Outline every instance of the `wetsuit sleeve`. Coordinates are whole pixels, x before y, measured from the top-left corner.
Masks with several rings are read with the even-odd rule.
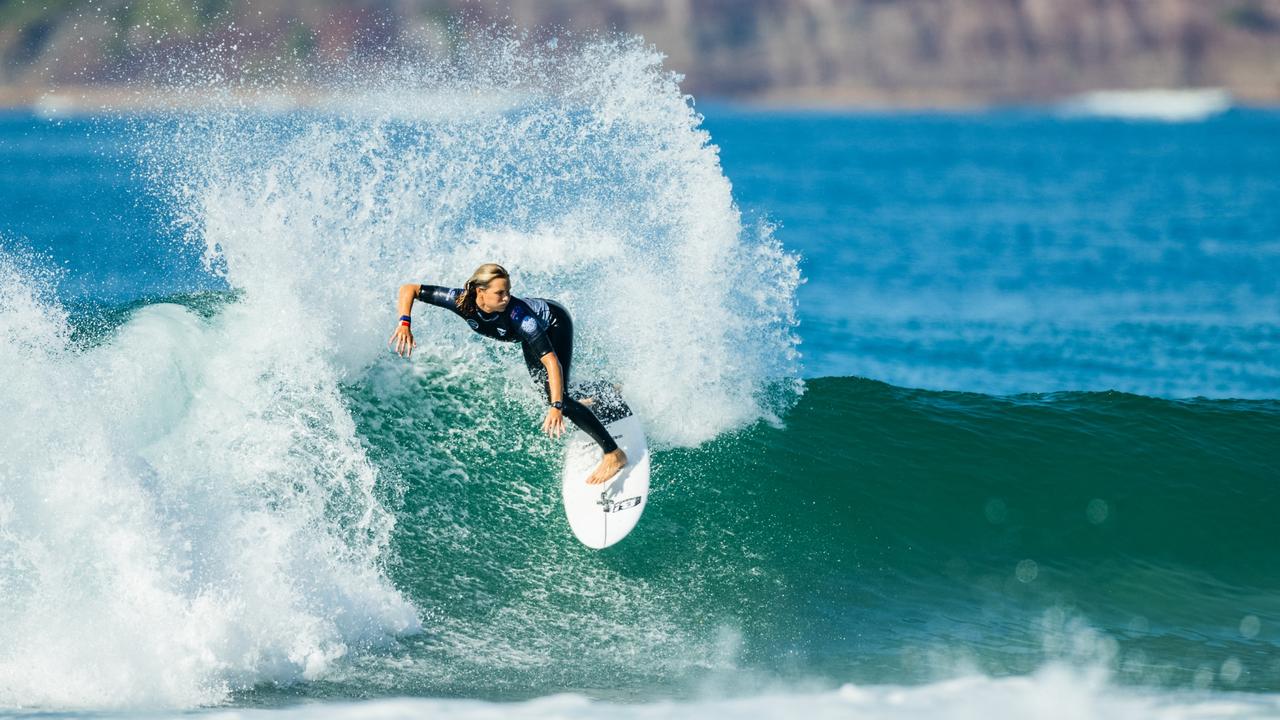
[[[535,314],[531,313],[521,313],[519,317],[513,319],[517,320],[516,329],[521,341],[528,346],[534,356],[540,358],[555,351],[547,332],[547,324]]]
[[[458,313],[456,302],[457,297],[462,293],[461,289],[422,284],[416,297],[419,301],[454,311]]]

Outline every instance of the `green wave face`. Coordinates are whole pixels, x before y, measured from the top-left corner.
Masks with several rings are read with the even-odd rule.
[[[658,449],[653,458],[653,494],[643,522],[625,542],[600,553],[575,542],[562,515],[558,487],[559,445],[537,436],[537,400],[497,376],[451,380],[445,369],[411,377],[383,366],[348,391],[360,430],[390,484],[399,513],[392,577],[423,612],[425,634],[409,641],[410,671],[397,670],[402,693],[407,672],[423,693],[517,698],[571,687],[623,698],[741,684],[756,688],[762,677],[894,682],[925,680],[974,667],[995,674],[1031,671],[1050,659],[1106,665],[1127,681],[1181,686],[1196,683],[1203,667],[1236,669],[1215,682],[1236,689],[1277,690],[1274,647],[1280,630],[1276,468],[1280,463],[1280,403],[1273,401],[1168,401],[1115,393],[1069,393],[1004,397],[908,390],[854,378],[815,379],[781,428],[761,424],[692,449]]]

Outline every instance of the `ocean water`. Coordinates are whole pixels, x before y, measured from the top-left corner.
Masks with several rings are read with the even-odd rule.
[[[0,116],[0,654],[0,714],[24,717],[766,717],[1280,717],[1280,179],[1280,112],[1241,108],[1190,123],[1132,121],[1026,109],[943,115],[766,112],[691,103],[643,42],[601,40],[567,52],[502,44],[465,65],[354,77],[316,107],[274,111],[212,83],[186,88],[203,110],[122,116],[13,112]],[[602,553],[576,544],[558,505],[559,444],[538,435],[542,404],[512,348],[485,342],[449,315],[417,308],[412,361],[387,352],[400,282],[458,283],[480,262],[497,259],[514,271],[515,293],[556,298],[572,309],[580,333],[574,375],[619,381],[654,442],[652,504],[632,537]]]

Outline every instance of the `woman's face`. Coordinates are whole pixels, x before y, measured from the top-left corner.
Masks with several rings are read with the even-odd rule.
[[[487,287],[477,287],[476,304],[484,312],[502,312],[510,302],[510,284],[508,279],[499,277],[490,281]]]

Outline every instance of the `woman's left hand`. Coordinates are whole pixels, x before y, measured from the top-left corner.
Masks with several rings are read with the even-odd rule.
[[[560,437],[565,431],[565,425],[562,411],[553,407],[548,409],[548,412],[542,426],[542,431],[546,433],[549,437],[556,438]]]

